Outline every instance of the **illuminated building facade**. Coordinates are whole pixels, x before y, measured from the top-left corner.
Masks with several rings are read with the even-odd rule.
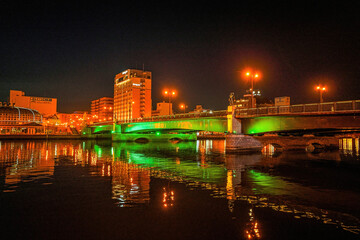
[[[91,114],[94,118],[93,117],[94,122],[112,121],[113,115],[114,98],[107,97],[103,97],[101,98],[100,98],[91,102]]]
[[[0,104],[0,134],[34,134],[43,133],[44,129],[42,125],[42,120],[43,122],[42,115],[38,111],[31,109],[24,108],[11,106]]]
[[[93,117],[87,113],[89,112],[77,111],[73,113],[61,113],[57,114],[60,120],[61,126],[66,128],[68,132],[72,133],[73,134],[78,134],[83,126],[86,125],[92,124],[94,122]]]
[[[25,92],[16,90],[10,90],[10,96],[9,101],[11,105],[12,103],[15,107],[19,107],[32,109],[37,110],[40,114],[45,115],[53,115],[57,113],[57,98],[39,97],[29,96],[25,96]]]
[[[157,109],[152,111],[152,116],[158,116],[171,115],[173,114],[172,107],[172,103],[164,102],[159,102],[161,103],[157,103]]]
[[[151,95],[151,85],[152,77],[151,72],[147,71],[132,69],[128,69],[116,75],[114,81],[114,102],[113,115],[114,121],[127,121],[131,119],[134,119],[147,117],[151,117],[152,104]]]

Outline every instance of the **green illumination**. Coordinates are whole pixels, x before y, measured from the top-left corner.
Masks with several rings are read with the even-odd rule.
[[[108,132],[110,133],[113,129],[113,125],[102,125],[100,126],[95,126],[94,129],[93,133],[99,133]]]
[[[163,121],[151,122],[143,122],[129,123],[121,125],[122,127],[122,133],[128,133],[141,132],[155,130],[159,129],[180,130],[187,130],[202,131],[225,132],[227,129],[227,118],[198,118],[196,119],[184,119]]]
[[[156,176],[161,177],[184,181],[191,181],[207,183],[223,183],[227,177],[227,171],[224,167],[224,165],[207,162],[206,167],[201,166],[198,161],[194,161],[183,158],[182,157],[178,163],[174,158],[164,157],[153,152],[154,148],[163,153],[175,154],[181,152],[192,153],[196,154],[196,142],[181,142],[176,144],[168,143],[150,143],[142,144],[127,142],[113,142],[111,146],[102,146],[95,144],[94,147],[95,153],[100,157],[105,159],[109,158],[129,164],[134,164],[138,167],[148,169]]]
[[[252,181],[253,187],[253,191],[257,194],[283,195],[286,195],[301,194],[302,187],[297,184],[289,182],[277,176],[272,176],[266,173],[260,172],[256,170],[250,170],[247,172],[249,177]]]
[[[245,133],[253,134],[260,133],[275,131],[280,130],[281,124],[281,119],[277,117],[259,117],[261,118],[252,119],[249,124],[247,131],[245,129]]]
[[[187,133],[176,133],[178,134],[172,133],[163,133],[159,131],[155,131],[157,132],[149,133],[116,133],[112,134],[112,140],[116,142],[117,141],[131,141],[129,142],[135,141],[141,139],[146,139],[151,142],[152,141],[164,141],[166,142],[172,139],[180,139],[186,141],[196,141],[196,134],[195,132]]]
[[[96,145],[94,145],[94,150],[98,156],[99,157],[103,156],[102,155],[102,148],[100,146]]]

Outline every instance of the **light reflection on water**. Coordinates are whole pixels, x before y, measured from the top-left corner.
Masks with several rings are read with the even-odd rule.
[[[267,208],[292,215],[295,219],[300,218],[314,219],[327,224],[333,224],[356,234],[360,234],[360,223],[357,214],[353,215],[350,209],[354,208],[353,203],[359,205],[360,199],[359,192],[352,189],[341,189],[316,185],[317,178],[308,177],[308,182],[304,182],[301,175],[291,175],[280,171],[283,166],[295,171],[299,169],[306,174],[308,170],[303,164],[308,164],[309,169],[323,170],[312,163],[323,163],[326,171],[329,164],[350,160],[358,167],[359,157],[359,138],[349,138],[341,140],[339,151],[332,152],[308,153],[279,153],[268,145],[261,154],[243,155],[225,154],[225,143],[221,140],[203,140],[195,142],[165,143],[148,144],[83,141],[29,141],[25,142],[17,141],[0,141],[0,158],[1,174],[3,181],[2,191],[6,193],[22,191],[19,187],[22,183],[34,182],[44,186],[52,184],[56,167],[66,164],[85,167],[91,167],[91,175],[111,178],[111,196],[117,206],[122,207],[132,207],[147,204],[151,201],[150,184],[152,178],[163,179],[172,182],[184,183],[189,189],[198,190],[209,190],[214,198],[227,198],[229,212],[233,213],[236,201],[244,201],[256,208]],[[168,208],[176,205],[176,192],[169,186],[164,186],[161,206]],[[258,222],[253,219],[251,210],[248,233],[253,238],[259,234]]]

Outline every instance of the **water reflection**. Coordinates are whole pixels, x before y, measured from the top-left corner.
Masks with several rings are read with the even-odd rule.
[[[332,182],[333,174],[346,180],[347,171],[342,175],[337,175],[343,170],[341,162],[347,160],[346,156],[356,160],[359,156],[359,138],[341,140],[341,150],[336,152],[306,153],[293,153],[279,152],[274,149],[265,149],[262,153],[249,155],[225,154],[225,142],[220,140],[205,140],[194,142],[144,144],[132,143],[120,143],[104,141],[26,141],[0,141],[0,164],[3,192],[15,192],[21,183],[38,182],[43,185],[52,185],[58,166],[68,165],[89,167],[89,174],[109,179],[111,186],[111,198],[118,207],[131,207],[150,204],[151,198],[151,179],[164,179],[168,184],[162,188],[161,204],[163,208],[176,208],[175,199],[175,190],[169,183],[175,182],[185,184],[188,189],[208,190],[213,198],[226,198],[228,211],[235,215],[234,208],[239,201],[248,203],[251,207],[249,211],[249,221],[246,226],[246,238],[260,238],[259,221],[254,219],[253,208],[267,208],[289,214],[296,218],[310,218],[328,224],[334,224],[344,229],[359,234],[360,224],[357,212],[353,211],[360,201],[359,193],[347,183],[353,181],[351,177],[342,187],[338,182]],[[317,179],[318,171],[323,175]]]
[[[168,185],[163,187],[163,194],[162,203],[164,208],[174,207],[175,198],[175,194],[174,190],[170,188],[170,183],[169,181]]]
[[[245,231],[245,237],[248,239],[260,239],[260,233],[258,221],[256,220],[254,215],[253,208],[250,208],[249,211],[248,216],[249,214],[249,220],[246,224]]]
[[[347,137],[339,139],[339,148],[343,155],[347,155],[359,157],[360,153],[359,152],[359,137],[356,138],[352,137]]]

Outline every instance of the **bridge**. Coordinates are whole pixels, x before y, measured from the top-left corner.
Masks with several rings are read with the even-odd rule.
[[[267,133],[274,133],[282,135],[325,134],[334,133],[355,132],[360,131],[360,100],[355,100],[351,101],[329,102],[322,103],[304,104],[285,106],[277,106],[242,109],[229,106],[228,110],[217,111],[202,113],[192,113],[153,117],[138,119],[132,119],[127,121],[107,122],[98,123],[90,126],[83,131],[83,135],[92,135],[111,134],[114,141],[128,141],[147,140],[154,141],[167,139],[168,140],[196,140],[196,132],[205,131],[223,133],[233,133],[249,135],[261,135]]]

